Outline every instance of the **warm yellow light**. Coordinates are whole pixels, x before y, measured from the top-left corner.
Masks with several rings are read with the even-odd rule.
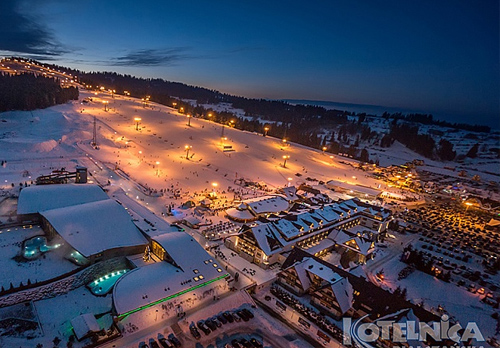
[[[212,185],[214,188],[218,186],[219,185],[215,182],[213,182]]]
[[[158,161],[156,161],[156,165],[159,165],[161,163]]]
[[[136,117],[135,116],[134,121],[138,122],[142,120],[140,117]]]

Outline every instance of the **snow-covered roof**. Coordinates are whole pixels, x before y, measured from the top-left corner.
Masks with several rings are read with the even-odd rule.
[[[97,185],[89,184],[63,184],[59,185],[40,185],[27,187],[21,190],[19,197],[17,210],[18,214],[33,214],[48,210],[98,201],[109,199],[105,192]]]
[[[352,306],[353,302],[353,288],[348,279],[342,278],[331,285],[331,288],[334,294],[342,313],[343,314],[349,310]]]
[[[295,201],[299,199],[299,198],[296,193],[297,193],[297,191],[296,187],[292,186],[288,187],[286,187],[282,189],[283,193],[288,201]]]
[[[178,266],[183,272],[191,272],[196,269],[203,274],[205,278],[210,278],[214,276],[221,275],[217,271],[217,264],[211,261],[213,259],[198,242],[191,236],[185,232],[169,232],[158,236],[152,237],[154,241],[161,245],[172,259],[174,264]]]
[[[249,210],[242,210],[238,208],[230,208],[225,211],[228,216],[229,217],[234,219],[235,220],[240,220],[245,221],[252,220],[256,218]]]
[[[333,209],[337,205],[335,204],[333,205],[328,205],[321,208],[315,209],[315,213],[322,217],[325,221],[329,222],[336,221],[340,218],[340,214],[339,214]]]
[[[192,225],[197,225],[201,223],[201,222],[197,217],[193,216],[187,216],[183,218],[183,220]]]
[[[345,182],[335,180],[331,180],[326,183],[327,188],[339,188],[355,192],[372,196],[378,196],[382,192],[379,190],[368,187],[360,185],[352,184]]]
[[[308,258],[307,260],[301,263],[301,266],[308,272],[313,274],[326,281],[330,283],[334,283],[342,279],[342,276],[335,272],[330,268],[326,266],[312,258]]]
[[[146,245],[147,241],[133,223],[130,217],[123,207],[113,200],[109,199],[100,201],[44,211],[40,213],[53,227],[62,238],[75,249],[86,257],[111,249],[116,248],[142,245]]]
[[[76,317],[70,320],[72,326],[76,336],[78,340],[80,340],[92,332],[96,332],[100,331],[99,325],[94,315],[90,313],[86,313]]]
[[[288,239],[290,239],[296,237],[301,232],[299,228],[290,221],[285,219],[278,219],[280,220],[273,221],[271,224],[281,233]]]
[[[183,291],[193,289],[201,284],[227,276],[227,272],[195,241],[184,232],[172,232],[155,238],[156,241],[160,238],[162,247],[167,247],[167,251],[181,269],[170,263],[163,261],[135,269],[127,273],[118,280],[113,290],[113,299],[114,307],[118,315],[123,314],[169,297]]]
[[[282,249],[282,244],[278,238],[276,238],[279,233],[272,224],[259,224],[252,227],[251,230],[256,240],[258,245],[266,255],[270,255],[276,252],[280,252]]]
[[[261,197],[244,201],[256,214],[271,213],[277,213],[281,211],[287,210],[289,208],[289,204],[287,200],[281,196],[274,195],[276,196],[269,196]]]
[[[330,239],[327,238],[322,240],[319,243],[305,250],[309,253],[313,255],[328,248],[330,248],[334,246],[336,244]]]

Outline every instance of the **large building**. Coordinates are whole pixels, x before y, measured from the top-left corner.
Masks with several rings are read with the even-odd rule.
[[[146,310],[151,310],[155,306],[186,294],[189,295],[199,288],[201,292],[213,291],[218,288],[222,289],[226,288],[226,279],[229,275],[225,269],[214,260],[191,236],[184,232],[171,232],[153,237],[151,251],[161,261],[132,270],[119,279],[113,291],[113,307],[114,313],[119,320],[131,314]]]
[[[340,320],[344,317],[357,318],[362,318],[364,322],[373,322],[379,320],[393,320],[397,322],[406,316],[414,320],[424,322],[438,322],[440,318],[427,310],[406,300],[403,296],[392,293],[373,284],[360,275],[353,274],[320,259],[302,250],[295,248],[284,263],[282,270],[278,275],[275,285],[285,290],[295,298],[300,299],[300,303],[309,303],[316,308],[324,315]],[[379,339],[376,346],[393,347],[395,343]]]
[[[39,185],[26,187],[21,190],[18,201],[17,212],[19,221],[24,221],[28,220],[37,221],[40,219],[40,212],[53,209],[61,208],[110,199],[107,195],[98,185],[84,184],[65,184],[63,185]]]
[[[123,207],[115,201],[109,198],[99,186],[88,184],[66,184],[64,185],[51,185],[33,186],[25,188],[21,191],[18,203],[18,215],[20,220],[40,221],[49,241],[59,235],[69,247],[67,258],[78,265],[83,265],[118,256],[126,256],[143,252],[149,242],[134,224],[131,217]]]
[[[369,258],[374,249],[374,243],[382,238],[392,217],[390,211],[364,203],[363,204],[358,198],[316,207],[312,207],[296,204],[288,212],[277,215],[269,215],[265,218],[261,217],[258,222],[243,225],[241,229],[237,235],[226,238],[225,243],[228,247],[237,252],[249,261],[266,268],[275,263],[282,263],[286,257],[285,253],[296,247],[307,249],[321,245],[323,249],[315,251],[315,255],[330,250],[335,246],[353,251],[358,255],[358,262],[363,263]]]

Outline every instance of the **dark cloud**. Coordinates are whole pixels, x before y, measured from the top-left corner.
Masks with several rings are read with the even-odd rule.
[[[114,66],[170,66],[175,64],[180,61],[197,58],[195,56],[187,54],[188,48],[184,47],[177,47],[179,48],[159,49],[142,49],[130,52],[120,57],[113,58],[110,63]]]
[[[63,54],[68,52],[68,48],[65,47],[56,40],[52,32],[47,28],[35,17],[22,13],[19,0],[0,0],[0,50],[26,54],[36,55],[45,59]]]

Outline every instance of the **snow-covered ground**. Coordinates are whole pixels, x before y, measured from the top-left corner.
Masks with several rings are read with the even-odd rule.
[[[145,109],[140,100],[101,93],[96,94],[81,90],[80,99],[92,96],[93,102],[85,104],[75,102],[31,112],[7,112],[0,115],[0,145],[0,160],[8,162],[0,167],[0,188],[3,193],[16,194],[20,183],[29,183],[38,176],[63,167],[71,171],[78,165],[88,166],[91,181],[103,184],[114,194],[121,188],[130,198],[147,207],[159,217],[167,211],[167,206],[172,206],[175,219],[195,212],[179,206],[190,199],[197,203],[207,194],[214,191],[227,202],[219,201],[220,205],[230,204],[235,194],[249,197],[264,195],[262,191],[236,186],[235,179],[242,178],[264,183],[273,189],[291,184],[298,185],[305,182],[307,177],[326,182],[333,179],[374,188],[380,188],[396,194],[401,192],[357,170],[357,163],[343,157],[326,155],[319,151],[295,144],[284,146],[280,140],[226,127],[223,132],[226,139],[221,139],[222,125],[195,118],[187,126],[187,117],[168,107],[152,103]],[[96,298],[86,289],[80,288],[65,295],[35,303],[46,336],[38,340],[48,346],[56,335],[67,337],[68,321],[73,317],[84,312],[100,313],[111,310],[111,297]],[[231,251],[222,246],[218,249],[228,258],[228,264],[241,274],[246,282],[264,283],[273,277],[273,272],[266,272],[238,257],[233,257]],[[398,158],[403,162],[421,157],[396,144],[393,149],[385,149],[388,164]],[[9,268],[14,251],[8,246],[25,239],[23,235],[16,235],[15,241],[5,237],[6,248],[0,248],[0,262],[8,262],[3,269]],[[91,146],[94,115],[96,120],[98,150]],[[201,220],[207,223],[222,221],[223,216],[205,216]],[[390,253],[380,252],[376,259],[386,258],[392,262]],[[234,152],[222,152],[223,145],[232,145]],[[11,208],[4,208],[0,221],[10,214]],[[62,262],[68,262],[63,260],[54,265],[61,273]],[[108,101],[109,112],[104,110],[102,101]],[[191,231],[200,242],[204,239],[197,232]],[[255,275],[246,274],[243,270],[255,269]],[[426,293],[415,293],[416,297],[427,298]],[[56,311],[64,304],[70,304],[67,309]],[[142,117],[139,125],[134,121],[134,117]],[[51,251],[44,262],[56,253]],[[283,156],[289,156],[285,167]],[[17,279],[13,273],[10,279]],[[16,342],[14,346],[25,344]],[[157,194],[161,189],[164,195]]]

